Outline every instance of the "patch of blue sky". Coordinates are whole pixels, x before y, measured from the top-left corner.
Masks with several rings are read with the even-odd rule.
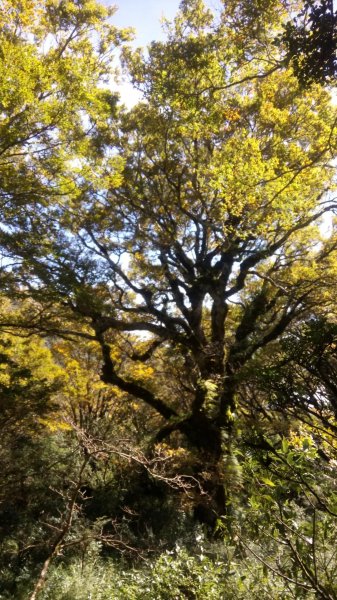
[[[136,33],[132,44],[135,47],[141,47],[146,48],[153,40],[165,40],[166,34],[164,20],[172,22],[179,9],[180,0],[119,0],[116,5],[117,9],[112,19],[113,24],[121,28],[132,27]],[[129,108],[136,104],[141,98],[141,93],[133,87],[126,77],[122,78],[118,87],[122,102]],[[204,2],[215,13],[219,10],[220,0],[208,0]],[[102,2],[107,5],[112,5],[106,0]]]

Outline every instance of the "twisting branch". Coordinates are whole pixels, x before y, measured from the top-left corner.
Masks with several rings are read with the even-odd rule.
[[[128,381],[119,376],[116,372],[111,356],[109,344],[106,343],[102,335],[97,335],[97,340],[100,344],[102,352],[103,361],[102,376],[102,380],[106,383],[117,386],[120,389],[143,401],[154,409],[167,420],[173,417],[177,417],[178,413],[147,389],[134,381]]]

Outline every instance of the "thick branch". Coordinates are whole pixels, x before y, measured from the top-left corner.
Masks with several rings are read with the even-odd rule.
[[[101,335],[97,337],[97,338],[101,346],[103,358],[102,379],[104,382],[116,386],[123,391],[141,400],[154,409],[167,420],[173,417],[177,417],[178,413],[172,408],[168,406],[160,399],[155,396],[152,392],[135,382],[125,380],[116,373],[113,362],[111,358],[110,347],[104,340]]]

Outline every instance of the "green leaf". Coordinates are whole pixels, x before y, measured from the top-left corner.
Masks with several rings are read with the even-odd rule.
[[[266,485],[270,487],[276,487],[276,485],[273,481],[268,478],[264,477],[261,477],[261,481]]]
[[[288,451],[289,447],[289,443],[287,439],[285,438],[283,438],[282,441],[282,451],[285,455]]]

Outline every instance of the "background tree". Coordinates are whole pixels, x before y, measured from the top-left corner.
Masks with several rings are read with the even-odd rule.
[[[1,219],[4,224],[8,215],[22,228],[27,216],[26,207],[30,207],[36,213],[74,189],[75,181],[67,175],[76,171],[76,159],[84,154],[87,158],[98,153],[109,137],[110,124],[115,115],[117,97],[107,86],[109,79],[115,71],[113,64],[113,52],[123,38],[127,37],[127,32],[120,32],[106,21],[115,11],[91,1],[76,2],[64,0],[60,2],[32,0],[22,3],[13,0],[3,0],[1,4],[0,37],[0,72],[1,76],[0,99],[1,116],[0,121],[0,175]]]
[[[311,0],[306,0],[301,11],[294,20],[289,20],[285,27],[285,31],[283,35],[283,41],[286,45],[288,58],[291,59],[294,71],[302,85],[307,85],[313,82],[328,83],[333,83],[337,72],[337,13],[334,9],[333,0],[322,0],[318,2]]]
[[[259,46],[263,58],[265,52],[264,41],[269,38],[272,30],[274,35],[274,43],[280,50],[279,56],[269,55],[268,60],[264,60],[259,76],[265,77],[273,70],[281,69],[286,65],[290,65],[302,86],[308,86],[314,83],[326,84],[330,85],[334,83],[336,72],[336,53],[337,49],[336,30],[336,22],[337,14],[334,10],[333,0],[293,2],[285,2],[281,1],[276,4],[268,0],[260,1],[233,0],[229,2],[222,2],[225,8],[224,12],[227,24],[231,26],[233,43],[240,51],[242,61],[248,63],[251,57],[251,47],[254,46],[254,56]]]

